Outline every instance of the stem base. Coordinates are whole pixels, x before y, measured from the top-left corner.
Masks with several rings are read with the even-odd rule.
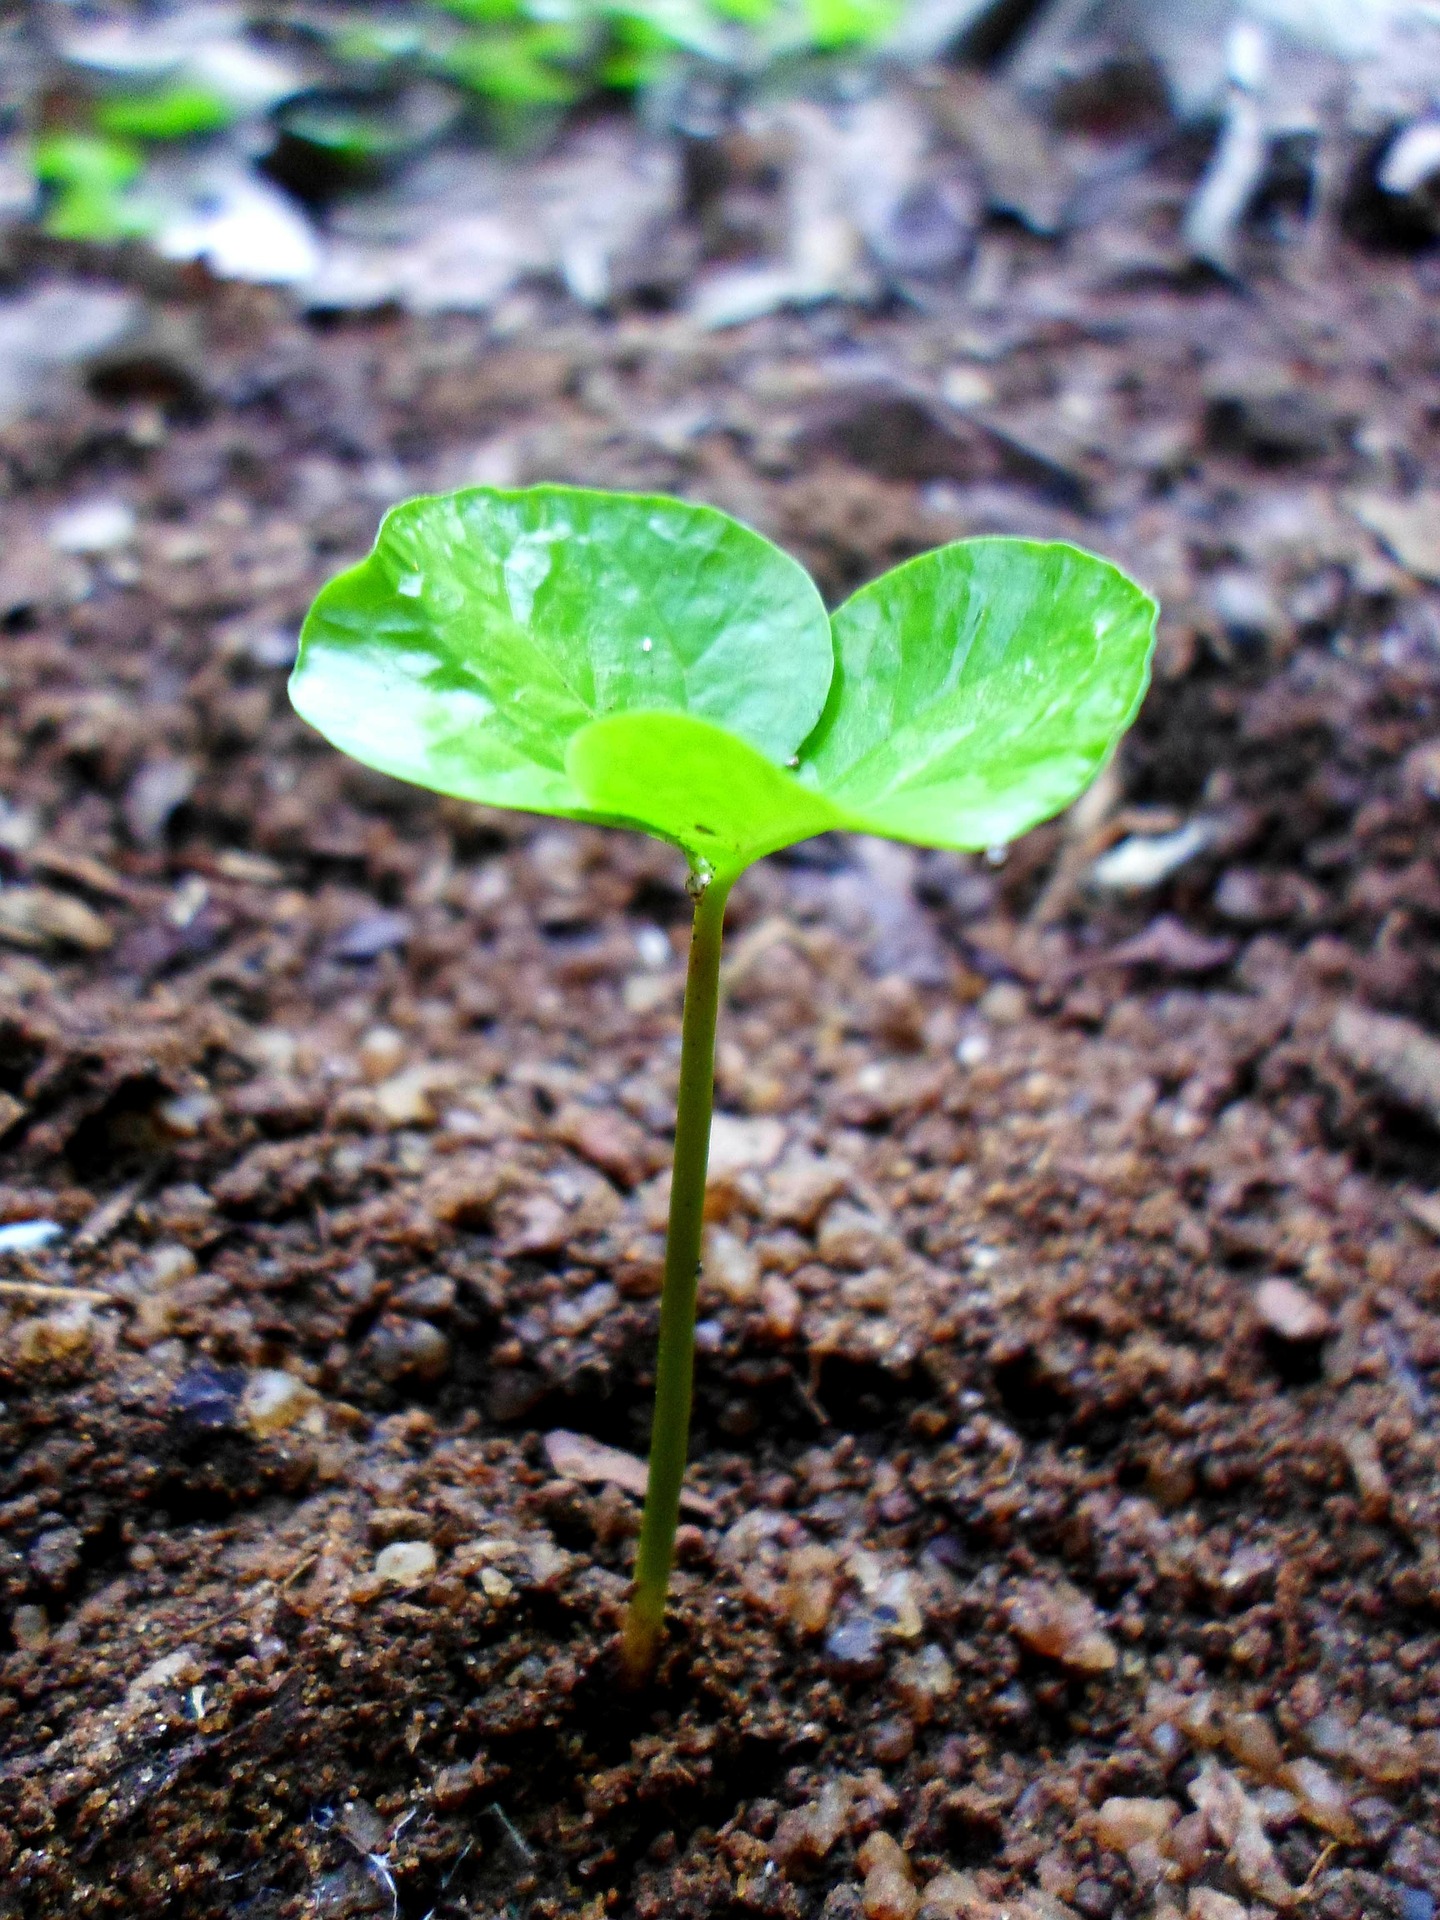
[[[635,1690],[646,1684],[654,1672],[663,1632],[663,1616],[654,1618],[643,1615],[638,1605],[633,1601],[627,1613],[620,1646],[621,1679],[627,1688]]]

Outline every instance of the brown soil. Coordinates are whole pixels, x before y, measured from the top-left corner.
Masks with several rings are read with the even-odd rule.
[[[1440,645],[1436,602],[1355,517],[1431,476],[1440,365],[1424,260],[1296,250],[1258,291],[1188,277],[1169,241],[1183,184],[1137,175],[1068,247],[996,229],[953,308],[781,318],[706,338],[667,313],[592,320],[528,295],[489,323],[384,320],[307,329],[268,297],[181,284],[156,299],[158,343],[110,361],[91,391],[4,435],[3,1181],[0,1220],[53,1219],[63,1234],[4,1263],[0,1913],[17,1915],[854,1916],[956,1916],[1432,1916],[1440,1890],[1440,1541],[1436,1075]],[[384,501],[469,477],[547,478],[687,491],[743,513],[809,561],[831,595],[936,540],[989,529],[1071,535],[1135,567],[1167,605],[1157,688],[1099,797],[995,862],[825,841],[754,870],[735,891],[692,1479],[667,1655],[653,1693],[621,1695],[612,1656],[638,1512],[597,1443],[644,1454],[686,914],[676,859],[659,845],[441,802],[348,765],[288,714],[286,647],[318,582],[365,546]],[[1205,846],[1149,892],[1100,895],[1088,875],[1105,847],[1201,819]],[[56,556],[43,531],[62,504],[104,493],[136,508],[134,547],[91,561]]]

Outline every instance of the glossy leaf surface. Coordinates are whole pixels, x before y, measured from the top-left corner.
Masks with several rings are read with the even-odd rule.
[[[803,750],[800,777],[869,831],[925,844],[976,849],[1008,841],[1070,803],[1091,781],[1134,716],[1147,684],[1156,609],[1150,598],[1114,566],[1066,544],[989,538],[955,543],[903,564],[857,592],[833,616],[837,668],[825,714]]]
[[[764,539],[715,510],[670,500],[542,486],[521,492],[476,489],[409,502],[388,514],[371,557],[324,588],[305,623],[291,692],[297,709],[339,747],[378,769],[464,798],[544,812],[588,817],[598,810],[592,795],[576,787],[566,758],[575,735],[609,715],[685,714],[723,728],[772,764],[792,757],[820,715],[833,670],[832,642],[822,602],[804,570]],[[670,812],[633,814],[635,825],[671,838]],[[679,842],[702,858],[692,836]]]
[[[768,542],[714,510],[658,498],[543,487],[516,492],[476,489],[409,502],[387,516],[372,556],[324,589],[306,622],[291,694],[299,711],[339,746],[379,770],[468,799],[638,828],[679,844],[695,865],[733,873],[769,851],[832,828],[849,827],[933,845],[973,848],[1004,842],[1071,802],[1094,775],[1133,716],[1147,681],[1155,606],[1117,568],[1067,545],[990,538],[955,544],[911,561],[859,591],[828,621],[808,576]]]

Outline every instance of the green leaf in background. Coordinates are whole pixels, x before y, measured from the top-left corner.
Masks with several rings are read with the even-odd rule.
[[[1093,778],[1134,716],[1147,684],[1156,612],[1155,603],[1117,568],[1070,545],[1001,538],[957,542],[903,564],[856,593],[833,617],[837,669],[825,713],[803,751],[799,776],[870,831],[919,843],[973,849],[1006,842],[1070,803]]]
[[[643,750],[653,764],[696,740],[725,742],[734,768],[757,763],[789,794],[785,805],[814,817],[818,803],[783,772],[817,722],[830,685],[834,652],[823,604],[803,568],[760,536],[713,509],[668,499],[554,486],[512,492],[479,488],[408,502],[386,515],[372,556],[325,587],[305,623],[291,694],[297,709],[339,747],[382,771],[461,797],[577,818],[620,817],[681,845],[698,862],[714,863],[714,840],[736,847],[756,817],[754,794],[733,788],[734,819],[676,812],[675,777],[656,785],[653,807],[621,762]],[[582,745],[575,736],[615,715],[641,725],[673,714],[709,724],[698,734],[598,730]],[[688,779],[688,757],[674,764]]]
[[[151,232],[155,223],[153,213],[130,191],[144,165],[139,150],[129,143],[85,133],[55,133],[42,136],[34,145],[32,162],[36,178],[50,190],[51,197],[43,221],[45,231],[57,238],[85,241],[115,241]]]
[[[218,131],[232,124],[237,116],[232,105],[214,91],[198,85],[179,84],[130,94],[117,94],[98,103],[94,122],[101,133],[118,138],[141,140],[175,140]]]
[[[710,10],[725,17],[753,26],[762,24],[772,18],[781,4],[781,0],[709,0]]]
[[[895,25],[903,8],[904,0],[803,0],[812,42],[817,49],[826,50],[874,45],[883,40]]]
[[[428,42],[424,24],[418,20],[382,19],[371,21],[356,19],[337,23],[330,30],[330,46],[339,59],[365,66],[383,67],[417,58],[427,50]]]
[[[652,34],[675,50],[722,62],[736,54],[736,40],[733,19],[708,0],[604,0],[604,12],[616,23],[629,21],[647,28]]]
[[[428,5],[438,11],[448,13],[470,22],[492,24],[526,18],[529,11],[523,0],[427,0]]]
[[[653,85],[662,78],[674,57],[675,45],[668,37],[643,20],[620,15],[613,20],[610,41],[601,58],[596,76],[601,85],[617,92],[634,93]]]
[[[586,89],[582,76],[568,66],[580,50],[573,29],[565,25],[527,24],[464,35],[446,50],[440,61],[443,70],[460,84],[491,101],[511,108],[562,107],[575,103]]]
[[[599,88],[631,94],[661,84],[687,56],[739,73],[753,73],[798,56],[844,52],[883,42],[907,0],[427,0],[401,18],[371,21],[341,16],[329,26],[321,15],[309,23],[341,60],[391,85],[425,75],[454,81],[488,104],[491,133],[506,145],[553,124],[556,115]]]

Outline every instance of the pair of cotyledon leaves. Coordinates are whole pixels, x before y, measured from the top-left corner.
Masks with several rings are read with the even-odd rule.
[[[697,869],[728,877],[765,853],[837,827],[932,845],[971,849],[1003,843],[1069,803],[1093,777],[1134,715],[1146,685],[1156,608],[1116,567],[1067,545],[991,537],[955,543],[905,563],[859,591],[830,617],[804,568],[760,536],[714,509],[669,499],[543,485],[516,491],[477,488],[409,501],[387,514],[371,556],[324,588],[306,620],[290,692],[298,711],[341,749],[378,770],[464,799],[643,830],[680,845]]]

